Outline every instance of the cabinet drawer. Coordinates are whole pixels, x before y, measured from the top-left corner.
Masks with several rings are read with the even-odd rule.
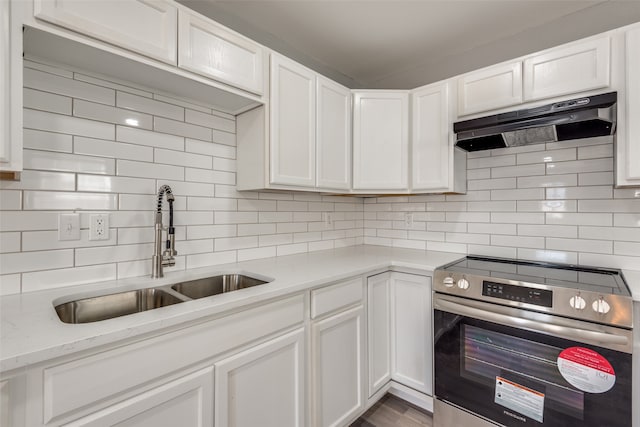
[[[84,358],[44,369],[44,421],[49,422],[72,411],[103,400],[116,398],[120,394],[175,371],[277,332],[302,323],[304,319],[304,303],[303,294],[250,309],[195,326]]]
[[[124,1],[102,0],[89,1],[67,0],[35,0],[34,5],[35,17],[120,47],[175,65],[177,53],[177,7],[170,2],[163,0],[128,0]]]
[[[362,302],[363,296],[363,278],[359,278],[340,283],[311,291],[311,315],[314,319],[332,311],[358,303]]]
[[[257,94],[263,94],[263,52],[260,46],[222,26],[214,22],[180,10],[179,15],[179,53],[178,66],[191,71]]]

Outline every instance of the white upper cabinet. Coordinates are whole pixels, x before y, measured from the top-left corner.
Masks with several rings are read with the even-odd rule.
[[[259,45],[215,22],[181,9],[179,13],[179,47],[178,66],[185,69],[236,87],[258,94],[263,94],[263,50]]]
[[[316,100],[316,74],[305,67],[280,55],[273,53],[271,57],[271,111],[270,134],[270,183],[275,184],[308,187],[315,187],[315,168]]]
[[[522,103],[522,61],[517,61],[500,64],[469,73],[458,78],[458,112],[459,116],[506,107]]]
[[[640,76],[640,25],[636,25],[626,32],[624,36],[626,62],[625,73],[626,97],[625,109],[618,110],[623,114],[620,118],[616,148],[616,186],[640,186],[640,119],[640,80],[638,76]]]
[[[12,3],[8,1],[0,1],[0,171],[9,171],[18,172],[22,170],[22,81],[23,77],[22,62],[22,26],[18,19],[12,19]]]
[[[321,188],[350,190],[351,183],[351,94],[349,89],[321,76],[317,76],[317,122],[316,145],[316,156],[317,186]]]
[[[76,0],[34,0],[34,8],[35,17],[89,36],[159,60],[173,65],[177,64],[177,8],[173,2],[162,0],[130,0],[125,2],[109,0],[80,1]]]
[[[601,37],[550,49],[526,58],[524,62],[524,101],[530,101],[569,94],[606,87],[610,86],[610,36],[606,35]]]
[[[408,191],[408,156],[409,94],[405,92],[383,91],[354,91],[354,112],[353,151],[354,155],[353,170],[354,175],[353,182],[353,190],[391,190]]]
[[[412,156],[411,191],[436,191],[461,192],[466,191],[466,154],[454,148],[452,125],[452,106],[454,97],[450,96],[451,87],[449,81],[425,86],[412,91]],[[455,162],[457,157],[462,157],[462,162]]]

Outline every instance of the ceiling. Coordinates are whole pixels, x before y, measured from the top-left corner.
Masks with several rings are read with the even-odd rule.
[[[395,1],[391,0],[327,1],[301,0],[278,1],[216,0],[177,0],[183,4],[351,88],[410,89],[462,73],[631,23],[640,21],[640,0],[431,0]]]

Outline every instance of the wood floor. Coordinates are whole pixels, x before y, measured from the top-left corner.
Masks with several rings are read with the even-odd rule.
[[[409,403],[390,394],[386,394],[383,398],[371,407],[365,414],[353,423],[350,427],[433,427],[432,415],[416,407]]]

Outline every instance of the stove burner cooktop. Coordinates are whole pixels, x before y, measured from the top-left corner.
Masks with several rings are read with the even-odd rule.
[[[593,322],[632,329],[633,301],[630,291],[620,270],[577,265],[549,263],[534,261],[476,256],[470,255],[436,269],[434,273],[433,288],[435,292],[464,298],[477,300]]]
[[[551,285],[559,287],[625,296],[632,296],[620,270],[591,267],[576,265],[548,263],[502,258],[490,258],[471,255],[446,266],[447,271],[473,275],[501,278],[530,283]]]

